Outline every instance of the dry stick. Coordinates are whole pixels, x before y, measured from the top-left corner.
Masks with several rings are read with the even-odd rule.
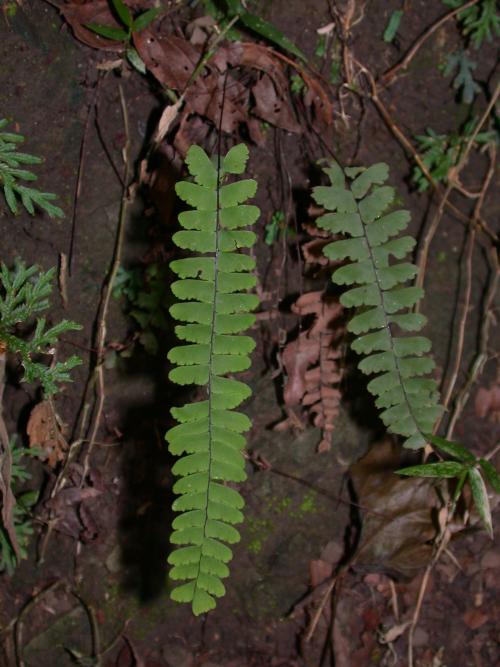
[[[128,186],[130,175],[130,136],[128,114],[122,86],[118,85],[125,137],[125,145],[123,149],[123,160],[124,164],[122,197],[113,257],[107,279],[103,283],[101,295],[101,302],[102,306],[98,324],[98,328],[95,372],[96,380],[95,390],[97,398],[96,413],[93,423],[88,446],[84,458],[82,475],[80,484],[83,485],[89,469],[89,463],[101,421],[105,397],[104,367],[103,367],[107,326],[107,318],[113,286],[121,261],[125,232],[125,228],[130,200]]]
[[[467,143],[463,153],[454,171],[454,178],[448,177],[449,183],[440,202],[439,207],[424,237],[418,253],[417,264],[419,268],[419,272],[416,283],[417,286],[423,287],[424,277],[430,246],[439,226],[445,206],[449,205],[448,199],[451,192],[455,186],[455,183],[468,158],[470,151],[481,128],[487,120],[500,94],[500,82],[499,82],[486,109],[475,127]],[[475,212],[471,222],[475,225],[481,220],[480,211],[484,197],[479,196],[478,203],[475,208]],[[497,242],[495,235],[493,235],[492,241]]]
[[[388,85],[394,80],[399,70],[406,69],[411,61],[418,51],[427,40],[437,30],[445,23],[456,15],[478,3],[481,0],[470,0],[470,1],[451,11],[443,16],[425,30],[423,34],[418,38],[402,60],[392,67],[381,76],[381,83]]]
[[[314,634],[316,628],[326,603],[332,594],[338,578],[338,574],[331,579],[331,580],[327,588],[315,613],[305,637],[305,642],[309,642]]]
[[[471,225],[466,258],[466,281],[465,298],[463,312],[459,328],[459,335],[455,362],[443,403],[445,409],[448,407],[458,376],[460,368],[464,342],[466,320],[470,302],[472,279],[472,257],[476,229]],[[496,151],[493,146],[490,152],[490,165],[478,199],[474,208],[472,219],[473,220],[479,217],[484,200],[495,171],[496,163]],[[467,149],[470,149],[471,144],[469,143]]]
[[[489,331],[492,318],[492,311],[498,286],[500,274],[497,252],[495,248],[491,247],[489,251],[491,268],[490,277],[485,298],[484,313],[481,324],[479,350],[473,362],[469,375],[455,401],[454,407],[447,430],[446,438],[451,439],[457,421],[468,399],[472,387],[481,373],[487,358],[487,350],[489,339]],[[493,145],[490,149],[490,167],[474,211],[474,216],[479,214],[496,168],[496,149]],[[456,373],[451,378],[446,397],[449,402],[456,383],[459,367],[455,366]],[[468,298],[470,301],[470,288],[472,277],[472,269],[471,262],[468,257],[467,272],[468,285],[467,290]],[[461,324],[459,342],[463,347],[463,341],[465,329],[465,305],[464,307],[464,317]],[[461,362],[457,350],[457,363]],[[445,406],[449,405],[446,401]]]
[[[13,513],[16,503],[15,497],[11,486],[12,464],[12,455],[8,431],[5,422],[3,415],[3,397],[5,386],[5,377],[6,351],[0,341],[1,346],[0,353],[0,493],[2,497],[1,518],[4,527],[15,554],[17,561],[21,560],[21,555],[16,533]]]
[[[469,229],[466,252],[466,279],[464,299],[461,318],[458,329],[458,335],[457,348],[453,367],[449,383],[442,404],[445,410],[448,408],[458,376],[460,370],[462,359],[464,344],[466,323],[470,305],[470,300],[472,288],[472,260],[475,243],[476,233],[475,228],[471,226]]]
[[[91,116],[96,106],[100,88],[101,76],[99,75],[97,81],[92,101],[88,106],[84,130],[80,146],[79,159],[76,184],[73,201],[73,210],[70,235],[70,243],[67,256],[68,258],[67,263],[68,273],[71,277],[72,269],[72,263],[74,251],[78,207],[81,189],[83,171],[87,142]]]
[[[369,97],[379,112],[389,129],[394,135],[406,151],[411,155],[413,159],[434,189],[438,192],[442,190],[441,186],[435,181],[421,157],[412,144],[397,125],[381,100],[378,94],[378,89],[372,73],[361,63],[357,60],[353,58],[353,60],[367,77],[370,84],[371,91]],[[475,223],[478,229],[494,243],[498,242],[497,235],[489,229],[489,227],[483,219],[479,217]],[[445,205],[460,221],[469,224],[471,219],[450,202],[446,200]]]
[[[459,336],[452,375],[443,403],[446,408],[450,402],[460,368],[463,353],[466,324],[472,288],[472,259],[475,242],[476,228],[472,223],[479,217],[485,197],[493,176],[496,164],[496,150],[493,146],[490,150],[490,166],[484,182],[472,216],[468,242],[466,260],[466,283],[464,304],[459,329]],[[477,378],[483,367],[486,359],[489,335],[490,319],[489,314],[494,302],[499,275],[498,266],[498,261],[495,248],[491,248],[493,263],[492,278],[489,283],[485,306],[486,316],[483,320],[481,331],[481,343],[479,354],[474,362],[472,370],[455,404],[455,408],[447,430],[446,439],[452,438],[454,427],[464,405],[473,383]],[[427,567],[420,587],[417,602],[409,632],[409,642],[408,651],[409,667],[413,667],[413,636],[417,625],[431,572],[447,545],[449,532],[448,528],[453,518],[456,504],[456,499],[447,514],[444,524],[436,540],[437,550],[431,562]],[[475,137],[481,125],[488,115],[484,114],[468,144],[456,171],[457,176],[464,165]],[[438,427],[441,420],[438,420],[436,428]]]
[[[60,586],[64,584],[64,579],[59,579],[59,580],[51,584],[37,593],[36,595],[32,597],[20,611],[14,623],[14,647],[16,663],[16,667],[26,667],[26,664],[23,659],[22,654],[23,621],[24,616],[38,603],[40,599]]]

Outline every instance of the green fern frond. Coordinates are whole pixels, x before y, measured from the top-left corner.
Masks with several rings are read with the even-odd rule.
[[[42,386],[45,395],[50,396],[58,392],[58,384],[71,381],[70,371],[83,362],[78,356],[73,355],[63,362],[55,362],[49,367],[35,359],[40,355],[53,355],[60,335],[70,331],[82,329],[81,325],[71,321],[64,320],[47,329],[45,317],[38,318],[30,339],[19,337],[18,326],[29,322],[32,316],[49,307],[49,298],[56,269],[41,273],[36,265],[28,267],[19,259],[11,271],[6,264],[0,263],[0,346],[5,347],[9,352],[19,354],[24,370],[24,375],[21,381],[31,383],[39,381]]]
[[[20,183],[20,181],[36,181],[37,177],[34,173],[24,168],[24,165],[40,164],[42,160],[35,156],[18,151],[18,145],[24,141],[24,137],[15,133],[1,131],[9,122],[5,119],[0,119],[0,185],[3,189],[6,202],[12,213],[17,214],[19,200],[30,215],[34,215],[36,206],[48,213],[49,217],[63,217],[65,213],[58,207],[50,202],[57,198],[55,194],[43,192]]]
[[[179,478],[173,490],[179,495],[172,508],[180,513],[173,522],[172,544],[181,545],[169,557],[171,579],[187,581],[173,589],[171,596],[175,601],[191,603],[194,614],[198,615],[215,607],[215,598],[224,595],[225,589],[221,580],[229,575],[227,564],[233,554],[227,545],[239,541],[240,535],[233,525],[242,521],[243,498],[224,483],[245,481],[244,458],[241,451],[245,445],[244,432],[250,428],[250,419],[235,410],[252,392],[245,383],[223,376],[248,369],[254,340],[239,334],[253,324],[255,317],[251,312],[258,304],[258,297],[243,292],[255,286],[254,259],[236,251],[253,246],[255,234],[242,228],[252,225],[259,217],[259,208],[243,203],[255,194],[257,185],[254,180],[246,179],[223,185],[228,174],[243,174],[248,157],[248,149],[242,144],[233,148],[215,165],[199,146],[191,146],[186,161],[194,182],[182,181],[175,186],[178,196],[193,208],[180,214],[179,221],[183,229],[172,236],[176,246],[202,254],[173,261],[170,265],[179,278],[171,287],[179,301],[169,311],[175,319],[185,322],[176,327],[177,337],[187,343],[170,350],[169,360],[176,365],[168,377],[179,385],[197,384],[205,387],[207,399],[170,410],[179,423],[166,433],[170,453],[181,457],[172,469]]]
[[[409,262],[400,262],[415,245],[415,240],[410,236],[398,236],[408,225],[410,214],[405,209],[387,212],[394,199],[394,188],[384,185],[388,177],[388,166],[382,162],[366,169],[348,168],[344,172],[335,162],[324,170],[330,178],[331,185],[314,187],[313,197],[317,203],[329,211],[315,221],[319,226],[333,234],[342,234],[352,238],[337,240],[325,246],[324,253],[329,260],[352,260],[334,271],[332,279],[337,285],[355,285],[340,297],[343,306],[360,308],[347,327],[357,336],[351,345],[359,355],[365,355],[358,367],[364,373],[378,375],[368,383],[368,388],[376,397],[376,405],[381,411],[381,419],[391,432],[404,436],[406,447],[415,448],[426,444],[425,434],[430,433],[441,410],[435,381],[425,376],[433,369],[434,363],[428,354],[432,345],[427,338],[420,336],[401,336],[397,331],[419,332],[425,323],[425,317],[407,310],[415,305],[423,295],[423,289],[405,285],[417,275],[417,267]]]

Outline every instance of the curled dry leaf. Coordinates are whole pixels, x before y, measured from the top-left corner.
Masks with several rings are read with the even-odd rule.
[[[309,329],[300,333],[297,339],[288,343],[283,350],[282,360],[287,377],[284,393],[285,406],[291,408],[301,404],[312,418],[314,425],[322,429],[322,438],[319,448],[320,453],[330,449],[335,420],[338,415],[341,395],[338,387],[342,378],[337,361],[342,353],[335,348],[344,332],[340,322],[343,310],[337,300],[318,291],[302,295],[292,307],[293,311],[302,316],[314,314],[314,320]]]
[[[68,444],[63,434],[59,420],[54,410],[52,401],[48,400],[44,400],[36,405],[32,410],[27,425],[27,432],[29,440],[29,446],[40,448],[46,453],[48,465],[53,468],[60,462],[64,460],[68,448]]]

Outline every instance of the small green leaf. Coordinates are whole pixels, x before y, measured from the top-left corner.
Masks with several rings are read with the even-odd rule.
[[[469,452],[466,447],[459,443],[449,441],[443,438],[429,434],[425,436],[430,443],[443,452],[455,458],[464,463],[473,463],[476,461],[476,457]]]
[[[395,38],[401,22],[404,12],[403,10],[396,10],[392,12],[383,34],[383,40],[387,43],[391,43]]]
[[[126,50],[126,55],[127,59],[130,63],[138,72],[142,74],[146,74],[146,67],[144,61],[140,57],[138,53],[135,49],[131,48]]]
[[[124,30],[110,26],[92,23],[88,23],[90,24],[85,24],[85,27],[102,37],[116,41],[126,41],[129,39],[129,35]]]
[[[116,13],[120,19],[127,28],[131,28],[132,24],[132,16],[128,7],[124,4],[123,0],[111,0],[112,5]]]
[[[484,459],[479,459],[479,464],[483,472],[486,479],[493,489],[495,493],[500,494],[500,477],[497,472],[494,466],[488,461]]]
[[[480,473],[476,468],[471,468],[468,472],[468,478],[470,485],[475,506],[486,529],[490,537],[493,539],[493,530],[490,506],[486,488]]]
[[[437,478],[441,479],[459,477],[467,468],[464,464],[453,461],[445,461],[435,463],[418,465],[404,468],[396,471],[398,474],[407,476]]]
[[[286,51],[307,62],[307,58],[301,50],[297,46],[272,24],[264,20],[260,17],[250,13],[244,10],[239,0],[225,0],[228,8],[232,15],[238,15],[240,20],[245,26]]]
[[[133,21],[132,30],[134,32],[138,32],[144,29],[163,11],[163,7],[155,7],[149,9],[141,14]]]

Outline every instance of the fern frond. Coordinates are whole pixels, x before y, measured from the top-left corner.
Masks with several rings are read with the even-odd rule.
[[[170,265],[179,278],[172,286],[172,291],[180,301],[169,309],[173,317],[184,322],[176,327],[177,337],[187,343],[170,349],[169,360],[176,365],[168,377],[179,385],[195,384],[205,386],[207,399],[170,410],[179,423],[166,433],[170,453],[181,457],[172,469],[179,478],[173,490],[179,495],[172,507],[181,513],[174,519],[171,543],[181,546],[170,554],[171,579],[187,581],[173,589],[171,596],[175,601],[191,603],[194,614],[198,615],[215,607],[215,598],[224,595],[225,589],[221,580],[229,575],[227,564],[233,554],[227,545],[240,541],[239,532],[232,526],[242,521],[243,499],[235,489],[225,486],[225,482],[241,482],[246,478],[242,450],[246,444],[243,434],[250,426],[249,418],[234,410],[252,393],[245,383],[223,376],[247,369],[250,365],[250,354],[254,347],[253,339],[239,334],[253,324],[256,317],[250,313],[258,304],[257,296],[243,292],[255,286],[254,258],[237,252],[240,248],[252,247],[256,234],[241,228],[254,224],[259,215],[259,208],[243,203],[256,192],[256,182],[248,178],[224,185],[227,175],[243,173],[248,157],[248,148],[238,144],[215,166],[201,147],[191,146],[186,161],[194,182],[182,181],[175,186],[178,196],[194,208],[180,214],[179,221],[184,229],[173,235],[176,246],[202,254],[173,261]]]
[[[425,377],[434,367],[434,361],[427,355],[431,347],[430,340],[421,336],[401,336],[397,331],[419,332],[425,323],[425,317],[406,310],[414,306],[423,295],[423,289],[405,285],[417,275],[417,267],[409,262],[400,262],[415,245],[415,240],[410,236],[398,236],[407,227],[410,217],[409,212],[404,210],[387,211],[394,199],[394,188],[384,185],[388,177],[388,166],[380,162],[366,169],[348,168],[344,172],[335,162],[323,170],[328,174],[332,185],[313,188],[313,198],[329,212],[316,220],[319,226],[333,234],[343,234],[351,238],[333,241],[322,250],[329,260],[352,260],[334,271],[332,279],[336,284],[353,286],[341,296],[340,301],[344,307],[356,307],[360,309],[347,326],[357,336],[352,344],[353,349],[364,357],[358,365],[362,373],[378,375],[368,383],[368,390],[376,396],[376,405],[381,411],[381,419],[391,432],[404,436],[406,447],[415,448],[426,444],[425,434],[430,433],[440,411],[436,381]]]
[[[0,119],[0,186],[3,190],[6,202],[12,213],[18,214],[18,200],[20,200],[23,206],[31,215],[35,215],[35,206],[47,212],[50,217],[63,217],[65,213],[58,207],[50,202],[57,198],[55,194],[43,192],[20,183],[21,180],[33,182],[37,180],[37,176],[32,172],[24,168],[24,165],[32,165],[39,164],[43,161],[38,157],[18,151],[18,145],[24,141],[24,137],[19,134],[1,131],[9,122],[5,119]]]

